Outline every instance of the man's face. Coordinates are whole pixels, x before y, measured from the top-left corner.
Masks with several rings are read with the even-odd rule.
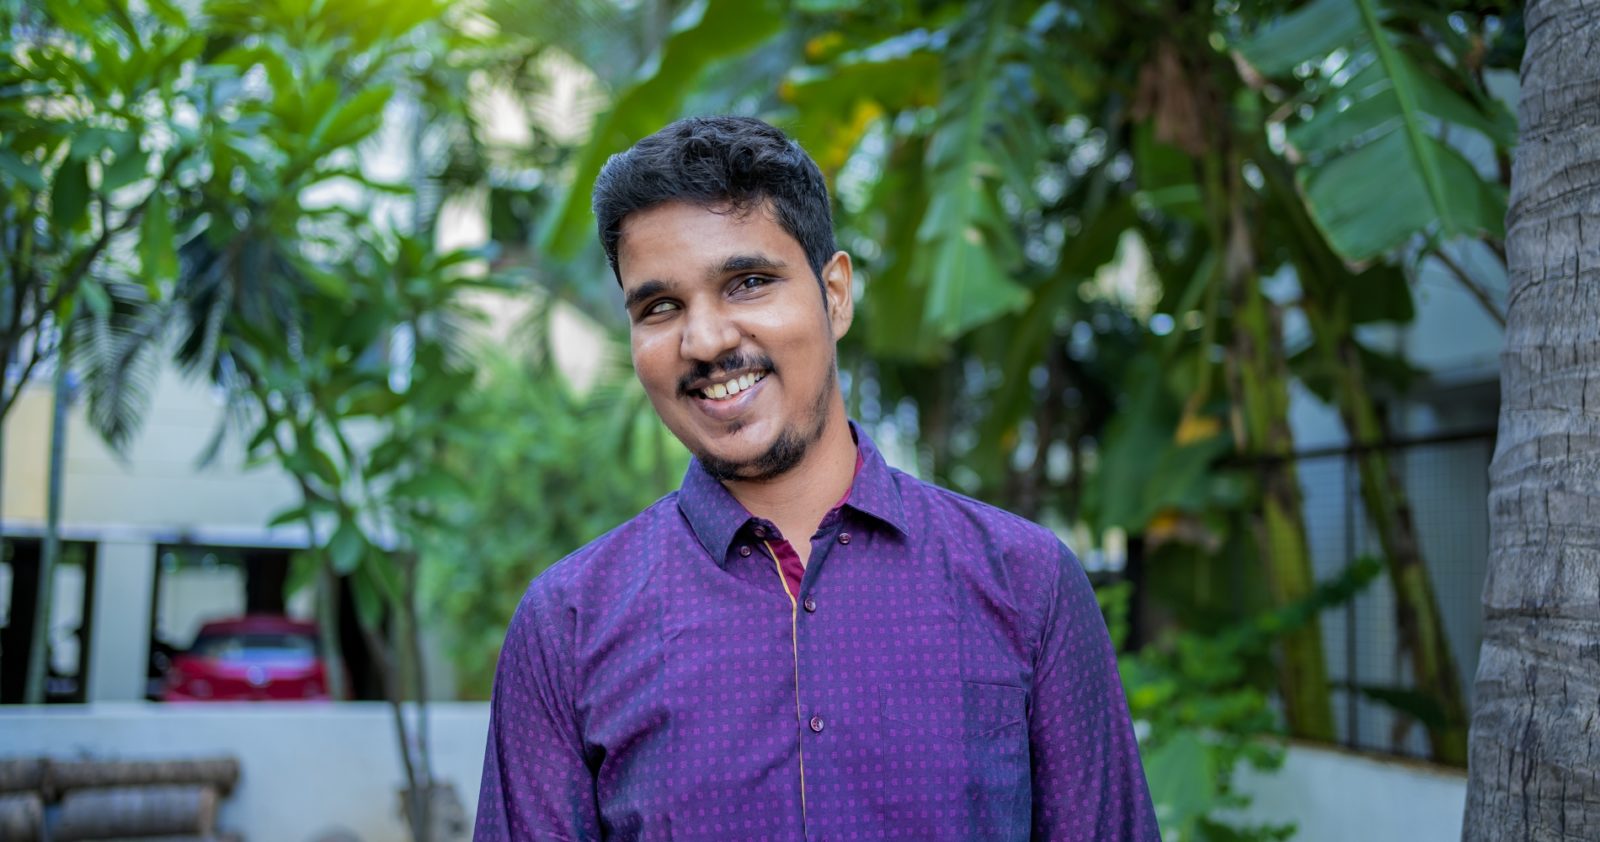
[[[843,423],[843,406],[836,387],[835,342],[848,328],[852,317],[849,257],[840,251],[824,266],[822,294],[801,245],[776,222],[765,204],[741,214],[674,201],[629,215],[622,224],[617,263],[631,326],[631,348],[636,372],[662,421],[713,475],[721,479],[766,479],[794,468],[834,416]]]

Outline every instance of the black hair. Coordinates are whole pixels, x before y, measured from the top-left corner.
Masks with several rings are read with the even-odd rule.
[[[799,243],[820,283],[823,268],[836,250],[827,185],[819,168],[798,144],[776,128],[753,117],[713,116],[682,119],[643,139],[624,152],[611,156],[596,179],[592,200],[600,236],[610,267],[620,280],[617,257],[622,224],[629,215],[673,200],[736,213],[750,212],[768,201],[779,225]]]

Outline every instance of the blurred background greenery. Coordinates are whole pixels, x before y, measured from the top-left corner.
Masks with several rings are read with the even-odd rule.
[[[337,612],[354,610],[386,698],[424,700],[423,626],[442,638],[462,698],[486,698],[502,630],[530,576],[675,487],[687,457],[656,421],[625,363],[626,326],[593,229],[589,190],[604,159],[680,115],[731,111],[769,118],[805,145],[831,181],[839,239],[861,270],[859,317],[840,354],[852,414],[889,439],[919,475],[1054,526],[1089,561],[1124,655],[1124,673],[1165,828],[1188,838],[1282,838],[1289,828],[1229,826],[1234,766],[1276,762],[1271,734],[1341,740],[1320,613],[1382,577],[1393,594],[1393,653],[1409,680],[1361,691],[1422,734],[1427,757],[1464,766],[1467,718],[1461,677],[1394,453],[1390,402],[1429,378],[1390,337],[1417,314],[1413,291],[1424,265],[1448,278],[1498,321],[1514,85],[1523,39],[1517,4],[1393,0],[1064,2],[549,0],[202,0],[2,2],[0,64],[0,366],[0,424],[30,380],[80,381],[91,421],[110,445],[135,448],[159,369],[174,364],[226,394],[229,418],[199,458],[233,447],[292,476],[300,499],[276,519],[307,530],[285,588],[317,592],[327,658],[338,664]],[[1297,390],[1326,407],[1342,429],[1353,497],[1372,547],[1331,576],[1316,572],[1290,411]],[[561,360],[552,337],[559,307],[582,315],[594,340],[581,377]],[[425,739],[403,752],[414,781],[428,775]]]

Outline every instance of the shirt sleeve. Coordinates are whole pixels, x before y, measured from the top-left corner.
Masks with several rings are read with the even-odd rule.
[[[572,695],[573,677],[570,654],[574,651],[570,620],[545,588],[534,585],[521,602],[511,622],[499,660],[492,693],[488,738],[474,832],[474,842],[521,842],[525,840],[597,841],[600,836],[593,774],[586,763]]]
[[[1033,840],[1101,842],[1159,842],[1159,832],[1109,636],[1089,582],[1076,557],[1062,545],[1050,604],[1036,658],[1034,691],[1029,721],[1032,785]]]

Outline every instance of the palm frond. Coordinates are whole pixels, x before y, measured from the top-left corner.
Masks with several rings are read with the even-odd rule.
[[[81,373],[86,391],[88,422],[120,457],[127,445],[137,434],[152,403],[159,378],[163,346],[173,310],[167,305],[150,302],[140,286],[122,283],[105,284],[113,305],[103,313],[87,312],[73,322],[66,363]]]

